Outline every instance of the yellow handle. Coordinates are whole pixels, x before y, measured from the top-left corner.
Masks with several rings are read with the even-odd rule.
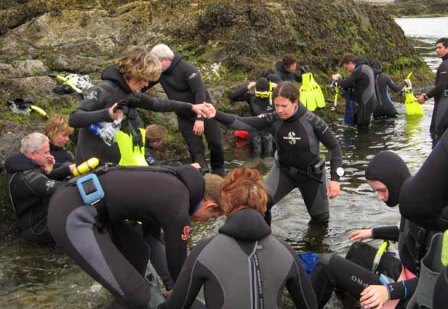
[[[48,118],[48,116],[46,112],[41,108],[37,106],[33,105],[30,105],[30,108],[35,111],[42,115],[43,117]]]

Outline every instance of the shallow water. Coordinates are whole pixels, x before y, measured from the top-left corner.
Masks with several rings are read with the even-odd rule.
[[[405,117],[403,103],[395,105],[400,112],[399,118],[385,121],[375,121],[368,132],[358,132],[354,129],[345,127],[342,119],[332,128],[340,140],[343,152],[346,174],[342,179],[341,185],[342,191],[341,195],[330,203],[331,219],[328,228],[314,227],[308,226],[309,217],[298,191],[294,191],[273,208],[273,221],[272,228],[275,235],[289,242],[298,252],[310,250],[318,252],[333,252],[344,255],[351,243],[347,238],[348,233],[352,230],[380,225],[396,224],[399,219],[398,209],[392,209],[375,200],[374,194],[365,183],[364,170],[369,160],[380,150],[391,150],[401,155],[408,164],[412,172],[416,171],[430,152],[431,142],[429,135],[430,116],[432,112],[432,101],[424,105],[425,115],[418,119]],[[0,308],[103,308],[110,299],[109,293],[89,277],[58,250],[41,247],[18,239],[0,244]],[[443,19],[434,18],[428,19],[401,18],[396,20],[408,35],[423,40],[422,45],[433,44],[437,38],[446,34],[441,32],[448,27],[448,17]],[[258,168],[266,174],[273,162],[271,158],[260,160],[250,159],[247,148],[235,148],[226,152],[227,167],[248,166]],[[219,219],[210,224],[195,225],[192,240],[193,244],[205,237],[215,234],[224,219]],[[424,56],[430,66],[435,69],[439,62],[434,53],[425,51]],[[348,308],[352,305],[333,298],[327,308]],[[435,24],[434,29],[429,26]]]

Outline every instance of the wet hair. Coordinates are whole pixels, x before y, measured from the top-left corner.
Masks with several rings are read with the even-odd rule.
[[[174,56],[174,53],[167,45],[163,44],[157,44],[152,48],[150,52],[151,54],[156,56],[161,60],[165,58],[167,58],[171,60],[173,60]]]
[[[138,81],[144,80],[155,81],[159,80],[162,71],[162,67],[159,59],[155,56],[150,54],[147,50],[138,47],[134,47],[124,52],[122,56],[118,59],[114,61],[120,72],[126,80],[130,80],[132,78]]]
[[[49,142],[49,138],[45,135],[41,133],[37,132],[33,132],[33,133],[26,135],[23,139],[22,137],[20,151],[22,154],[26,154],[31,152],[40,151],[42,147],[42,146],[45,142]]]
[[[352,63],[356,63],[356,61],[358,58],[357,56],[351,53],[347,53],[343,55],[344,56],[340,59],[339,66],[341,67],[345,64]]]
[[[208,173],[204,176],[205,186],[204,195],[204,199],[212,200],[216,202],[220,207],[221,205],[221,196],[220,189],[221,191],[221,186],[224,180],[221,176],[214,174]]]
[[[389,151],[382,151],[375,156],[368,164],[365,174],[366,179],[380,181],[386,186],[389,192],[388,200],[385,203],[390,207],[398,205],[401,188],[406,179],[410,177],[411,175],[405,162],[401,158],[401,157],[394,153]]]
[[[288,67],[298,62],[298,61],[294,54],[287,54],[283,56],[282,61],[283,65],[286,67]]]
[[[151,124],[146,127],[146,139],[147,139],[151,142],[157,142],[163,140],[166,136],[168,132],[167,128],[165,126],[156,124]]]
[[[45,131],[44,129],[45,134],[50,140],[52,142],[56,134],[61,132],[70,135],[74,132],[74,128],[70,127],[68,123],[68,116],[64,115],[55,115],[48,120],[45,125]]]
[[[221,187],[221,208],[226,216],[242,208],[248,208],[253,209],[264,215],[267,209],[267,205],[268,195],[267,190],[263,182],[263,178],[258,170],[244,167],[240,167],[234,169],[225,177]]]
[[[437,44],[442,43],[445,48],[448,48],[448,38],[441,38],[437,40],[436,43]]]
[[[273,99],[279,96],[286,98],[294,102],[298,101],[299,93],[299,91],[297,87],[292,82],[288,81],[284,81],[279,83],[278,83],[276,88],[274,89],[273,94]]]

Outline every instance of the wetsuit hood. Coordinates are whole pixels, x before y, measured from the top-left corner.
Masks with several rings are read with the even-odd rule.
[[[389,206],[392,207],[397,205],[399,201],[399,197],[402,186],[406,179],[408,179],[411,175],[405,162],[395,153],[388,151],[383,151],[376,155],[369,163],[365,175],[366,179],[380,181],[384,183],[388,189],[389,193],[388,199],[385,203]]]
[[[115,65],[111,65],[107,67],[102,71],[101,78],[103,80],[109,80],[116,84],[125,91],[129,93],[133,93],[123,76]]]
[[[255,210],[246,208],[239,211],[229,216],[226,221],[224,225],[219,229],[219,233],[221,233],[242,241],[255,241],[260,240],[271,234],[271,230],[261,214]]]
[[[177,53],[174,53],[174,57],[170,65],[163,73],[164,74],[170,74],[181,60],[182,60],[181,56]]]
[[[15,153],[8,157],[5,161],[5,168],[7,172],[12,173],[24,171],[32,169],[39,168],[34,162],[23,154],[21,153]]]

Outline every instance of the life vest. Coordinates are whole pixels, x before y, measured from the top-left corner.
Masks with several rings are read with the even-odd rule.
[[[142,146],[134,146],[132,134],[124,132],[120,130],[116,133],[116,141],[119,148],[120,154],[120,160],[118,164],[122,166],[149,166],[145,158],[145,150],[146,132],[143,128],[139,128],[140,133],[142,137]]]

